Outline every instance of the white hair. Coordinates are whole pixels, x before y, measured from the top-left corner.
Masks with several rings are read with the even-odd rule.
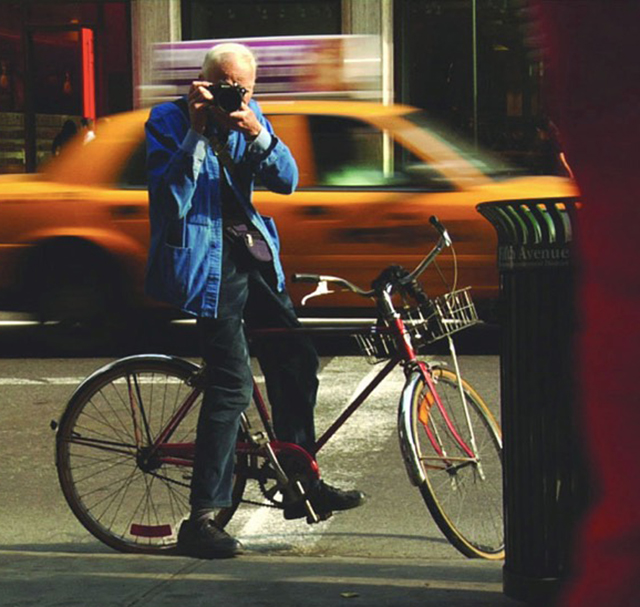
[[[255,56],[249,47],[238,43],[230,42],[217,44],[206,53],[202,67],[202,72],[205,76],[210,73],[211,69],[216,66],[220,66],[232,57],[243,60],[248,64],[255,74],[257,67],[257,62]]]

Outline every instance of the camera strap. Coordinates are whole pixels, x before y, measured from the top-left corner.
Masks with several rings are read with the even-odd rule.
[[[222,143],[214,133],[209,136],[209,142],[213,152],[222,166],[227,169],[227,170],[231,176],[234,172],[235,166],[229,150],[228,141]]]

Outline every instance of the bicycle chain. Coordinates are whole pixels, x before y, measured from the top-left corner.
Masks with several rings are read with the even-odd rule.
[[[260,489],[264,497],[278,508],[283,508],[286,504],[292,502],[291,498],[287,496],[288,488],[281,485],[279,481],[275,478],[275,474],[271,475],[268,473],[273,470],[267,460],[260,469],[260,474],[257,480]],[[295,456],[280,454],[280,461],[291,483],[300,482],[304,484],[307,482],[305,462],[301,462]],[[268,483],[273,483],[270,489],[267,486]]]

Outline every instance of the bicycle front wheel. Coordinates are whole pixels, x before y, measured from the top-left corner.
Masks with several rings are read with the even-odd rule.
[[[411,444],[404,452],[409,453],[418,476],[420,491],[436,523],[453,546],[466,556],[474,558],[497,559],[504,558],[504,535],[502,489],[502,443],[500,427],[490,410],[475,390],[466,381],[462,381],[463,403],[458,376],[447,370],[435,367],[432,371],[433,384],[442,405],[440,409],[428,384],[421,377],[413,383],[410,404],[408,431]]]
[[[56,461],[60,485],[70,507],[83,526],[99,540],[120,551],[150,554],[168,552],[175,548],[180,522],[190,514],[189,498],[193,451],[197,422],[202,396],[201,389],[187,383],[199,369],[197,365],[181,359],[158,355],[146,355],[126,358],[104,367],[85,380],[72,397],[61,419],[56,438]],[[229,521],[241,499],[246,479],[236,474],[233,487],[234,507],[220,511],[217,521],[222,527]],[[159,455],[151,449],[157,438],[175,420],[179,421],[164,445],[164,452]]]

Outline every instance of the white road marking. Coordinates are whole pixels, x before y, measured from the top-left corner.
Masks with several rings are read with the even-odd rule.
[[[341,472],[340,476],[332,475],[330,482],[342,488],[356,487],[364,469],[357,463],[359,458],[383,449],[388,436],[396,432],[396,407],[404,380],[402,370],[396,370],[376,389],[358,412],[331,438],[322,451],[320,458],[321,463],[348,450],[352,457],[353,465]],[[250,549],[289,549],[292,544],[299,550],[310,551],[319,543],[334,519],[330,518],[316,525],[308,525],[304,519],[289,521],[284,519],[281,510],[267,507],[245,507],[238,511],[231,523],[230,530]],[[320,380],[320,389],[316,411],[316,424],[319,434],[335,420],[338,415],[365,387],[381,367],[377,365],[369,370],[369,365],[361,357],[339,357],[333,359],[323,370]],[[263,499],[259,492],[255,499]]]
[[[43,378],[32,379],[24,378],[0,378],[0,386],[16,386],[39,385],[79,385],[85,378],[83,377],[47,377]]]
[[[0,377],[0,386],[17,386],[40,385],[78,385],[86,379],[90,373],[85,376],[59,377],[27,378],[7,377]],[[254,373],[254,376],[258,383],[264,383],[264,376]],[[143,379],[141,383],[150,383],[152,379]],[[322,381],[324,375],[320,374],[318,379]],[[125,380],[119,380],[120,383]],[[176,384],[179,380],[175,380]]]

